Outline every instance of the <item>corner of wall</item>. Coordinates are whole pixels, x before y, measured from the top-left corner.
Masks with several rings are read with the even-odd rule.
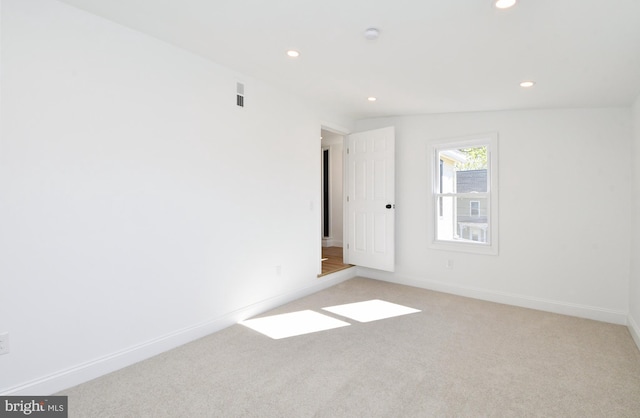
[[[640,207],[640,93],[632,105],[632,124],[633,128],[632,145],[632,162],[633,172],[632,185],[632,214],[631,225],[632,223],[631,261],[629,283],[629,304],[628,327],[631,334],[637,346],[640,350],[640,307],[640,260],[635,258],[640,246],[640,241],[637,237],[640,229],[640,218],[637,214]]]
[[[640,350],[640,328],[636,322],[635,321],[631,314],[630,314],[628,318],[628,325],[627,325],[630,333],[635,343],[639,350]]]

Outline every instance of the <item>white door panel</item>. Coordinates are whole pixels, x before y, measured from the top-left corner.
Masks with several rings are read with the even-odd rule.
[[[394,271],[395,199],[395,136],[393,126],[349,135],[347,139],[347,181],[346,196],[347,244],[345,250],[345,262],[356,265],[389,271]]]

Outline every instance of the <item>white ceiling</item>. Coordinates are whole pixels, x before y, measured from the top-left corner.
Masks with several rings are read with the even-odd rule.
[[[490,0],[94,0],[61,0],[73,5],[189,50],[227,67],[312,99],[354,118],[430,113],[532,108],[629,106],[640,93],[640,0],[522,0],[511,10],[497,10]],[[364,38],[364,30],[369,27],[380,28],[380,38],[372,42]],[[533,79],[538,83],[528,91],[519,86],[519,81]],[[292,48],[302,52],[298,59],[287,58],[285,51]],[[379,97],[373,104],[365,100],[369,96]]]

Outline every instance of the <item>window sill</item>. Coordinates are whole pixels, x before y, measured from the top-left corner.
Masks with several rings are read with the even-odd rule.
[[[461,240],[459,241],[435,241],[429,245],[429,248],[438,250],[462,252],[474,254],[491,255],[498,255],[498,249],[496,245],[476,243],[466,240]]]

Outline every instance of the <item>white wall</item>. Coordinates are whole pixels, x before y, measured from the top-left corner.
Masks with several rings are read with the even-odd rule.
[[[162,42],[52,0],[2,0],[2,118],[0,154],[0,332],[10,332],[11,354],[0,356],[0,393],[50,393],[222,328],[251,313],[332,284],[317,280],[320,245],[320,167],[318,158],[320,121],[329,120],[342,125],[350,122],[316,110],[296,98]],[[246,108],[235,107],[236,81],[245,82]]]
[[[632,115],[634,132],[632,160],[633,164],[632,214],[631,225],[632,248],[631,249],[631,270],[629,292],[629,328],[639,348],[640,348],[640,248],[640,96],[638,96],[632,109]]]
[[[360,268],[358,274],[485,299],[620,323],[627,321],[630,241],[629,222],[631,216],[629,192],[631,185],[631,121],[629,109],[592,109],[588,110],[539,110],[430,115],[365,120],[357,123],[356,130],[363,130],[392,125],[396,127],[397,194],[396,201],[396,273],[390,274]],[[441,139],[479,134],[497,131],[499,138],[500,239],[498,256],[477,255],[429,249],[427,239],[428,220],[426,216],[429,178],[427,167],[427,144]],[[453,269],[446,269],[447,260],[453,260]]]
[[[343,148],[343,136],[326,131],[323,131],[322,147],[328,147],[329,151],[330,179],[330,240],[328,240],[328,246],[337,246],[341,247],[343,244]]]

